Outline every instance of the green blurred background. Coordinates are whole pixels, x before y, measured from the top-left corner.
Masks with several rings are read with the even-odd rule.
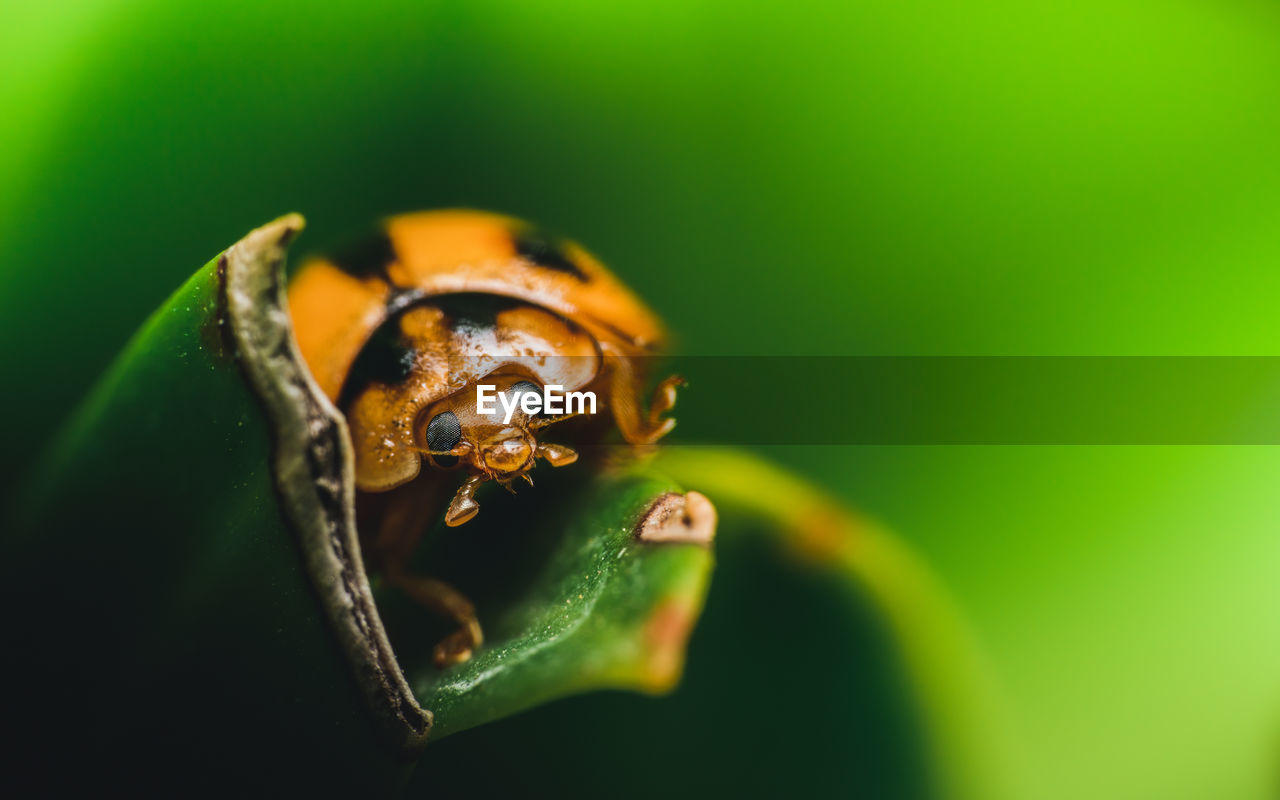
[[[800,0],[771,6],[725,2],[234,2],[197,4],[67,1],[0,9],[0,366],[5,376],[5,480],[17,476],[139,323],[199,265],[252,227],[291,209],[309,218],[299,251],[322,250],[388,213],[464,205],[526,216],[584,241],[667,317],[685,354],[878,354],[1278,354],[1280,346],[1280,8],[1265,2],[903,3]],[[1265,447],[883,447],[768,448],[853,504],[892,525],[925,556],[967,614],[1007,704],[1026,794],[1034,797],[1216,798],[1273,796],[1280,773],[1280,451]],[[725,400],[724,413],[757,425],[759,411],[740,395]],[[562,721],[583,698],[513,722]]]

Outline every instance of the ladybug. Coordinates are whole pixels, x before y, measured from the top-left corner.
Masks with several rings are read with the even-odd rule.
[[[289,285],[288,302],[299,349],[319,387],[345,415],[353,444],[360,534],[371,564],[420,603],[456,621],[459,629],[436,646],[435,661],[442,667],[468,659],[483,637],[471,602],[446,583],[410,574],[406,561],[442,506],[434,500],[450,472],[463,476],[443,515],[447,526],[460,526],[478,514],[477,489],[492,480],[512,492],[515,479],[528,481],[538,458],[557,468],[577,461],[576,450],[547,440],[543,433],[570,416],[529,413],[517,402],[514,413],[481,414],[476,387],[484,386],[512,400],[547,387],[596,393],[598,414],[607,414],[627,443],[652,445],[676,424],[663,415],[674,406],[678,375],[659,382],[645,409],[640,396],[648,377],[644,365],[662,346],[665,332],[655,314],[582,247],[514,218],[476,211],[452,210],[408,214],[388,219],[373,236],[333,255],[305,261]]]

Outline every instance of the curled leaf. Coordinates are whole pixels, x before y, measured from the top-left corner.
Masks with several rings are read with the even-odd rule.
[[[427,740],[573,692],[605,687],[662,691],[678,678],[685,641],[701,606],[712,557],[704,543],[640,542],[634,528],[656,501],[685,496],[676,484],[637,470],[598,476],[584,470],[558,493],[541,485],[519,512],[526,550],[522,559],[507,559],[506,584],[475,594],[492,643],[468,664],[442,674],[418,655],[436,641],[421,612],[387,591],[374,596],[361,559],[352,506],[351,458],[343,419],[315,388],[296,353],[282,291],[284,250],[303,222],[293,214],[263,227],[202,268],[147,321],[10,500],[0,554],[0,582],[8,602],[12,682],[22,688],[8,710],[9,725],[25,733],[10,753],[21,763],[73,788],[113,781],[170,791],[199,774],[202,787],[280,784],[292,789],[349,787],[365,793],[398,786]],[[502,521],[493,513],[454,541],[480,541]],[[410,624],[387,636],[382,623],[389,607]],[[54,759],[74,750],[81,770],[55,770]],[[480,571],[492,557],[440,563]],[[704,508],[695,527],[703,540],[710,534]],[[423,548],[428,571],[435,572],[432,548]]]
[[[468,662],[442,672],[424,662],[407,664],[415,690],[436,716],[435,737],[472,727],[558,697],[603,688],[630,689],[651,693],[668,692],[680,677],[686,643],[703,605],[712,563],[709,541],[715,522],[714,508],[693,501],[694,513],[670,519],[664,510],[685,504],[687,498],[672,481],[637,469],[621,473],[598,475],[555,501],[553,512],[531,527],[519,502],[492,511],[495,534],[465,532],[470,540],[452,543],[451,552],[429,552],[424,560],[459,586],[478,585],[473,597],[487,596],[483,586],[494,581],[488,570],[528,574],[504,601],[480,606],[490,632],[487,646]],[[643,536],[659,526],[668,531],[694,532],[692,540],[649,542]],[[442,532],[457,537],[463,531]],[[666,517],[656,524],[655,513]]]

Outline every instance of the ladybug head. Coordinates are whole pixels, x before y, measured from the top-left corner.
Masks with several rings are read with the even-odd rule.
[[[542,395],[542,388],[528,379],[518,376],[489,376],[483,380],[504,398],[495,404],[492,412],[484,413],[479,406],[475,383],[428,408],[416,437],[420,449],[431,464],[440,469],[460,469],[469,474],[446,513],[446,524],[459,525],[474,517],[479,509],[472,495],[480,483],[494,479],[512,492],[511,481],[520,477],[533,484],[528,474],[539,456],[555,467],[573,463],[578,454],[568,447],[538,442],[536,431],[559,419],[524,412],[519,396],[529,392]]]

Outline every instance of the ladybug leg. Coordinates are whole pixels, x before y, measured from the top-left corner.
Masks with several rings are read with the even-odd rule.
[[[483,634],[472,603],[460,592],[448,584],[438,580],[410,575],[402,571],[387,573],[388,579],[417,602],[437,614],[453,621],[458,625],[458,629],[437,643],[433,651],[433,659],[437,668],[443,668],[468,660],[483,641]]]
[[[452,528],[463,524],[473,518],[479,512],[479,505],[474,498],[475,491],[488,477],[483,475],[471,475],[458,490],[451,503],[445,516],[446,524]]]
[[[614,357],[609,359],[609,374],[610,402],[615,420],[624,438],[632,444],[653,444],[675,426],[674,418],[661,417],[675,405],[677,388],[685,384],[684,379],[678,376],[671,376],[663,380],[654,391],[647,411],[641,411],[638,395],[640,391],[639,381],[627,357]]]
[[[366,543],[371,564],[381,570],[385,580],[405,593],[429,610],[456,623],[459,628],[437,644],[433,654],[436,665],[441,668],[467,660],[483,640],[483,634],[471,602],[460,592],[442,581],[415,575],[408,568],[410,558],[435,515],[439,513],[439,498],[434,494],[441,484],[429,481],[427,487],[415,482],[390,493],[380,520],[376,526],[376,538]]]
[[[677,389],[688,384],[682,376],[673,375],[667,377],[656,386],[650,398],[647,420],[650,428],[657,428],[666,425],[664,433],[674,426],[674,419],[663,420],[661,417],[675,406]]]

